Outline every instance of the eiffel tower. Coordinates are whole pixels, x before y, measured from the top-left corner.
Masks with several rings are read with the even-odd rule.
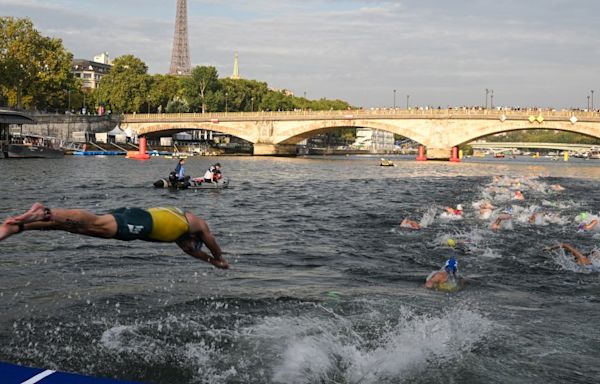
[[[191,73],[191,66],[189,53],[188,40],[187,15],[187,0],[177,0],[177,6],[175,27],[172,51],[170,70],[169,73],[176,75],[186,75]]]

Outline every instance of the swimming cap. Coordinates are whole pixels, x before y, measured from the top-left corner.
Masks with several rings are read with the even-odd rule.
[[[445,268],[446,271],[456,273],[458,268],[457,269],[457,264],[458,264],[455,258],[452,257],[446,261]]]
[[[457,205],[457,210],[458,210],[462,211],[463,209],[462,205],[460,204]]]
[[[587,212],[581,212],[578,216],[579,220],[581,221],[587,219],[589,215],[588,214]]]
[[[512,214],[513,209],[511,208],[513,207],[506,207],[503,211],[503,213],[508,214]]]
[[[451,247],[455,247],[456,245],[456,241],[454,239],[450,238],[448,238],[447,241],[447,245]]]

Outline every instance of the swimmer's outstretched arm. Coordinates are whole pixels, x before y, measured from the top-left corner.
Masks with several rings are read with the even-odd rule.
[[[547,250],[552,250],[556,249],[561,248],[570,253],[576,258],[576,262],[581,265],[587,265],[591,264],[591,262],[588,257],[583,254],[574,247],[571,245],[567,243],[560,243],[558,244],[547,248]]]
[[[210,263],[214,266],[220,268],[225,269],[229,268],[229,264],[225,258],[223,258],[221,249],[205,221],[186,211],[186,217],[188,221],[190,228],[189,230],[190,234],[199,236],[202,241],[210,251],[212,255],[211,256],[197,248],[198,241],[193,238],[193,236],[176,242],[179,247],[185,252],[191,256]]]

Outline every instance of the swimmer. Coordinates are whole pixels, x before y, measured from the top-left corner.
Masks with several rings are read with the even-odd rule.
[[[462,215],[463,213],[463,208],[461,204],[457,204],[456,208],[449,207],[445,207],[446,212],[447,212],[454,215]]]
[[[490,229],[495,230],[499,230],[510,223],[512,219],[512,215],[508,214],[509,213],[505,213],[500,215],[495,219],[495,221],[490,224]]]
[[[552,184],[554,185],[550,185],[550,188],[554,191],[564,191],[565,189],[564,187],[559,184]]]
[[[480,219],[484,220],[488,219],[491,215],[494,207],[489,201],[486,200],[481,203],[479,207],[479,211]]]
[[[525,199],[525,198],[520,190],[516,190],[514,194],[514,195],[513,199],[521,201],[524,201]]]
[[[229,267],[227,260],[223,258],[221,249],[205,221],[189,212],[185,212],[176,207],[160,207],[144,209],[136,208],[119,208],[109,214],[99,215],[80,209],[62,209],[56,208],[51,210],[40,203],[36,203],[24,214],[6,219],[0,226],[0,241],[24,231],[35,230],[57,230],[94,237],[116,239],[125,241],[140,240],[155,242],[175,242],[186,254],[209,263],[218,268],[225,269]],[[204,244],[210,250],[211,256],[200,249]]]
[[[449,247],[461,252],[465,254],[470,253],[470,251],[467,244],[468,240],[461,239],[447,238],[446,243]]]
[[[407,228],[417,230],[421,229],[421,225],[418,223],[414,221],[407,218],[404,218],[400,224],[400,227],[405,228]]]
[[[598,224],[598,220],[596,219],[592,219],[590,222],[586,223],[580,223],[578,227],[578,232],[590,231],[594,230],[597,226]]]
[[[567,243],[559,243],[559,244],[546,248],[548,251],[556,249],[561,248],[570,253],[575,257],[577,264],[582,265],[590,265],[593,263],[590,259],[593,253],[588,256],[585,255],[579,251],[571,245]]]
[[[545,225],[545,214],[542,212],[534,212],[529,218],[528,220],[530,224],[537,225]]]
[[[458,264],[455,258],[453,257],[448,259],[442,269],[434,272],[427,277],[425,286],[431,289],[435,289],[447,291],[452,291],[459,290],[463,285],[463,278],[457,276],[458,268]]]

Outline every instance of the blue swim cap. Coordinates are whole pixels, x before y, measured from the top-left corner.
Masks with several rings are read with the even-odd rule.
[[[456,273],[458,268],[457,269],[457,264],[458,264],[455,258],[452,257],[446,261],[445,268],[446,271],[449,272]]]
[[[503,211],[503,213],[508,214],[512,214],[513,210],[512,207],[506,207]]]

